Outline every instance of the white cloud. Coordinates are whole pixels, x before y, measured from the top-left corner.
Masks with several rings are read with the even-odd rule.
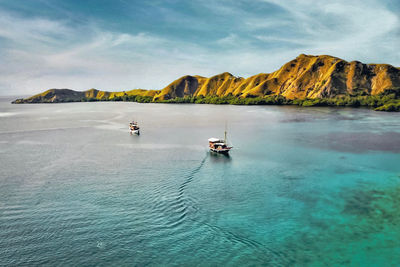
[[[287,29],[298,33],[294,41],[300,43],[305,53],[318,54],[332,54],[339,57],[343,57],[350,60],[355,59],[367,61],[385,61],[389,63],[396,64],[400,64],[400,57],[396,51],[400,41],[398,33],[400,25],[398,16],[379,1],[344,1],[342,0],[328,3],[314,0],[298,1],[290,0],[286,1],[268,0],[261,0],[279,6],[290,14],[291,20],[289,26],[287,20],[281,22],[286,25]],[[258,36],[259,39],[266,38],[271,38],[268,36]],[[388,58],[385,54],[390,54],[393,56]],[[275,20],[274,24],[278,24]]]
[[[266,16],[242,10],[234,5],[229,5],[225,2],[218,2],[208,11],[227,15],[238,31],[229,31],[222,37],[201,45],[193,42],[179,40],[142,31],[135,34],[112,32],[100,28],[94,23],[77,26],[71,26],[68,21],[37,18],[26,18],[0,11],[0,94],[29,94],[39,92],[48,88],[69,88],[81,90],[93,87],[105,90],[126,90],[134,88],[160,89],[176,78],[188,74],[195,74],[209,76],[226,71],[239,76],[248,76],[261,72],[271,72],[301,53],[318,54],[329,54],[349,60],[360,60],[364,62],[384,62],[400,66],[400,56],[397,50],[400,43],[399,16],[379,2],[371,0],[363,1],[337,1],[329,3],[313,0],[297,1],[259,0],[260,4],[267,3],[279,6],[284,15]]]
[[[195,66],[198,55],[205,54],[203,50],[195,45],[181,43],[181,48],[178,43],[145,33],[132,34],[108,32],[91,25],[75,29],[64,23],[41,19],[26,19],[2,13],[1,18],[0,36],[6,40],[6,46],[1,49],[2,60],[3,64],[0,67],[1,94],[7,94],[12,95],[39,92],[48,88],[70,88],[83,90],[94,87],[106,90],[126,90],[136,88],[160,89],[176,77],[177,73],[196,73],[202,66]]]

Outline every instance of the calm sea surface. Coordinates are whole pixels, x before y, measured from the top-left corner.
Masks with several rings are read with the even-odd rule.
[[[1,98],[0,106],[0,265],[15,266],[41,265],[56,266],[260,266],[400,266],[400,113],[383,113],[362,109],[304,108],[269,106],[244,106],[125,103],[121,102],[15,105],[8,104],[11,99]],[[230,157],[210,154],[207,150],[207,138],[222,137],[227,120],[229,141],[234,147]],[[133,118],[141,124],[141,136],[130,136],[127,125]]]

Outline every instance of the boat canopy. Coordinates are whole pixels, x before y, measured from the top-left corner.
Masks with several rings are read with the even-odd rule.
[[[218,142],[222,141],[221,140],[217,138],[209,138],[208,141],[213,143]]]

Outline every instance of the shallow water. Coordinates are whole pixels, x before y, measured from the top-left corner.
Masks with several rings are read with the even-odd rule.
[[[186,266],[390,266],[400,265],[400,118],[398,113],[381,113],[363,109],[308,108],[265,106],[246,106],[116,103],[87,103],[12,105],[4,97],[0,102],[0,265],[45,265]],[[230,140],[234,147],[230,157],[210,154],[206,149],[208,137],[222,137],[227,120]],[[140,123],[142,135],[132,137],[128,132],[128,124],[133,118]]]

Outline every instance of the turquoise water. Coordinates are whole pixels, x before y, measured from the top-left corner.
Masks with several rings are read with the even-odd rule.
[[[267,106],[243,106],[117,103],[87,103],[12,105],[4,97],[0,102],[0,265],[17,266],[31,265],[119,266],[400,266],[400,114],[375,112],[363,109],[306,108]],[[222,137],[227,120],[230,140],[234,147],[230,157],[210,154],[206,149],[208,137]],[[140,136],[130,136],[127,123],[133,119],[139,121],[142,131]]]

